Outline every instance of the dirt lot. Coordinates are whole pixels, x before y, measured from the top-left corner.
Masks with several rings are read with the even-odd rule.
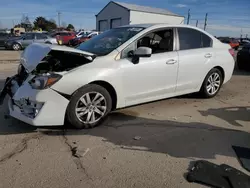
[[[249,147],[250,139],[249,129],[250,123],[250,84],[250,74],[236,72],[231,81],[223,87],[218,96],[212,99],[204,100],[192,95],[165,100],[126,109],[115,112],[105,121],[103,125],[91,130],[80,130],[53,128],[38,128],[32,127],[13,119],[4,119],[4,107],[1,107],[0,126],[0,188],[7,188],[34,188],[65,188],[96,187],[100,188],[121,187],[139,187],[199,188],[203,185],[188,183],[183,176],[187,171],[190,162],[197,159],[205,159],[219,164],[225,163],[235,167],[245,172],[240,165],[231,146],[235,145]],[[0,78],[3,82],[4,77],[15,72],[16,65],[0,64]]]

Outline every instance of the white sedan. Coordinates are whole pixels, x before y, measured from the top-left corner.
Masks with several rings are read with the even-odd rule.
[[[6,94],[10,95],[8,103],[9,112],[11,116],[34,126],[42,126],[63,125],[66,120],[77,128],[90,128],[97,125],[113,110],[143,103],[190,93],[198,92],[206,98],[214,97],[219,91],[222,85],[229,81],[232,76],[234,65],[233,51],[229,45],[222,43],[207,32],[194,27],[183,25],[153,24],[140,24],[120,27],[109,30],[82,44],[75,49],[63,46],[40,44],[33,44],[27,47],[22,54],[17,75],[6,79],[6,83],[0,97],[2,102]]]

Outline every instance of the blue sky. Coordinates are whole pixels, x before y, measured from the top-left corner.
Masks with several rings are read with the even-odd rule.
[[[170,11],[187,17],[188,9],[191,9],[191,25],[195,25],[197,20],[199,20],[199,27],[203,28],[205,15],[208,12],[208,20],[207,31],[217,36],[221,35],[225,35],[239,37],[241,33],[250,36],[250,0],[176,0],[119,0],[117,1],[167,9]],[[110,0],[8,0],[1,4],[0,9],[0,27],[12,27],[13,23],[16,24],[20,21],[23,14],[28,15],[32,22],[37,16],[43,16],[49,19],[53,19],[57,21],[57,11],[61,11],[61,22],[72,23],[77,28],[95,29],[95,16]]]

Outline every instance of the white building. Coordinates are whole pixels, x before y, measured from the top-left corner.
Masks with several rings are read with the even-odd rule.
[[[141,6],[137,5],[118,2],[110,1],[96,16],[96,30],[99,31],[103,31],[123,25],[133,24],[146,23],[160,23],[179,24],[183,24],[184,22],[184,16],[181,16],[164,9]]]

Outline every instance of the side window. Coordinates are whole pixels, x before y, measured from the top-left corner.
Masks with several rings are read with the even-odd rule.
[[[203,33],[201,33],[202,42],[202,46],[203,48],[212,47],[212,39],[210,37]]]
[[[27,33],[24,37],[24,40],[33,40],[35,35],[31,33]]]
[[[133,42],[127,46],[122,52],[121,55],[121,59],[126,58],[128,57],[128,53],[136,50],[136,42]]]
[[[60,36],[68,36],[68,33],[60,33]]]
[[[179,41],[180,45],[180,50],[185,50],[201,48],[202,47],[201,38],[201,32],[198,31],[193,29],[185,28],[178,28]]]
[[[36,39],[39,40],[43,39],[47,39],[47,36],[44,34],[37,33],[36,35]]]
[[[173,39],[174,41],[173,29],[161,29],[147,34],[138,40],[132,43],[126,48],[124,49],[122,53],[121,58],[125,58],[128,57],[128,52],[133,51],[138,48],[141,47],[148,47],[152,49],[152,54],[162,53],[167,52],[173,51]]]

